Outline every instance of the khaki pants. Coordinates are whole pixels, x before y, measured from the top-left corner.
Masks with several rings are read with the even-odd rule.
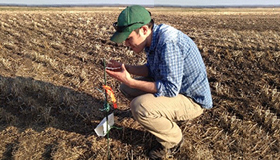
[[[171,148],[179,143],[182,138],[182,131],[176,123],[176,121],[180,121],[192,119],[202,114],[203,110],[200,105],[194,102],[192,99],[180,94],[175,97],[155,97],[153,94],[144,92],[139,90],[130,88],[122,83],[120,89],[122,92],[128,99],[132,100],[130,106],[133,117],[151,133],[156,136],[158,142],[162,144],[165,148]]]

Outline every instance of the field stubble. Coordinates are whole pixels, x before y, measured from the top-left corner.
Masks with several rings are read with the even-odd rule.
[[[84,11],[75,9],[75,11],[22,11],[18,12],[6,10],[0,12],[0,140],[0,159],[106,159],[107,153],[107,142],[106,138],[97,137],[93,130],[105,115],[99,110],[103,105],[104,95],[98,91],[103,83],[103,71],[101,63],[103,58],[108,59],[113,58],[130,64],[145,63],[145,54],[134,54],[124,46],[108,41],[114,30],[111,24],[116,20],[120,10],[104,12],[100,10],[92,12],[88,9]],[[266,9],[245,11],[241,10],[206,11],[179,12],[175,10],[151,9],[156,23],[164,23],[172,25],[189,35],[198,45],[206,65],[214,103],[214,108],[206,111],[201,117],[185,122],[180,123],[186,142],[181,152],[172,159],[280,159],[280,153],[280,72],[280,23],[279,10]],[[145,155],[145,148],[149,148],[154,141],[153,137],[134,121],[127,106],[129,102],[121,95],[118,89],[119,83],[109,78],[107,83],[115,89],[120,109],[115,110],[116,125],[122,127],[122,130],[114,129],[110,131],[110,150],[112,159],[148,159]]]

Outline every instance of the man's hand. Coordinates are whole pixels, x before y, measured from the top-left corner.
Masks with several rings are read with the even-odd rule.
[[[134,80],[126,69],[124,64],[114,61],[115,62],[111,61],[112,62],[114,62],[110,65],[107,66],[111,68],[108,68],[108,70],[106,66],[106,72],[109,76],[110,76],[127,85],[127,86],[131,86],[131,84]],[[114,68],[116,69],[111,69]]]
[[[146,92],[149,93],[156,93],[157,91],[155,82],[144,81],[138,80],[132,78],[131,75],[132,74],[145,77],[148,76],[148,69],[145,65],[137,66],[131,66],[127,65],[126,67],[123,63],[118,62],[114,60],[111,60],[108,64],[106,68],[106,73],[110,76],[114,78],[123,83],[131,88],[135,88]],[[129,68],[129,73],[127,69],[127,68]]]
[[[110,60],[107,65],[106,70],[119,71],[121,70],[121,65],[123,64],[114,60]]]

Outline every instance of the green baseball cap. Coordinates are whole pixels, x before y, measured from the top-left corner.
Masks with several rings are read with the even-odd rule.
[[[110,40],[115,42],[117,43],[121,43],[127,39],[127,38],[133,30],[137,29],[147,24],[151,21],[151,17],[150,12],[146,10],[143,6],[137,5],[131,5],[133,6],[129,6],[121,12],[118,18],[118,21],[113,24],[116,30],[116,31],[110,39]]]

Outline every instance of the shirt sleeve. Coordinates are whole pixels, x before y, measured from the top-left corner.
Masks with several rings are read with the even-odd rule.
[[[154,80],[156,80],[156,87],[158,92],[154,94],[156,97],[161,96],[172,97],[178,95],[179,92],[182,84],[183,72],[183,68],[184,66],[183,61],[183,57],[179,47],[174,40],[173,41],[169,41],[163,44],[158,50],[159,59],[158,70],[158,77]]]

